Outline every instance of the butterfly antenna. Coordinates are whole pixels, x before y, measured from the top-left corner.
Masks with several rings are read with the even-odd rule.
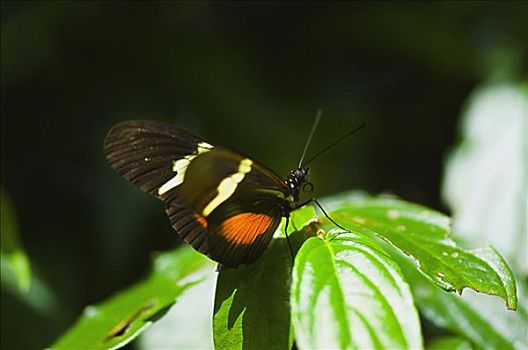
[[[346,138],[354,134],[362,129],[366,126],[366,123],[363,123],[351,131],[342,136],[338,139],[329,145],[325,147],[318,152],[308,160],[305,164],[306,165],[307,165],[320,155],[328,150]]]
[[[302,166],[303,161],[307,151],[312,138],[314,134],[322,115],[322,112],[319,108],[316,112],[315,118],[311,129],[306,143],[297,168],[301,168]]]

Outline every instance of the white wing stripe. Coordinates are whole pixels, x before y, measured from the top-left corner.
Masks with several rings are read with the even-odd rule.
[[[207,152],[211,150],[213,146],[205,142],[200,142],[197,148],[197,152],[194,154],[188,155],[183,158],[173,162],[173,171],[177,174],[169,180],[158,189],[158,194],[162,195],[167,192],[183,183],[186,171],[187,168],[193,159],[199,155]]]
[[[254,163],[249,159],[243,159],[239,165],[238,172],[226,178],[221,181],[217,188],[218,193],[216,197],[210,202],[207,205],[203,210],[203,216],[206,217],[215,209],[233,195],[239,183],[244,179],[245,175],[251,171],[251,165]]]

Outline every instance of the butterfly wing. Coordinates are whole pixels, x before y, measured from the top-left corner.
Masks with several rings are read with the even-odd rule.
[[[115,170],[127,180],[133,183],[143,191],[158,196],[159,187],[174,177],[173,161],[183,159],[197,150],[202,142],[202,149],[213,147],[201,139],[189,133],[165,123],[138,120],[119,123],[110,130],[106,138],[104,148],[106,157],[111,166]]]
[[[237,266],[242,263],[250,263],[260,256],[268,244],[282,217],[287,188],[281,178],[272,171],[235,152],[222,148],[215,147],[198,137],[169,124],[149,121],[131,121],[121,123],[112,128],[105,141],[105,154],[112,168],[143,191],[155,196],[165,202],[167,206],[166,211],[176,232],[196,249],[227,266]]]
[[[166,210],[173,227],[180,236],[197,250],[228,267],[236,267],[241,264],[249,264],[256,260],[264,251],[269,244],[281,220],[282,212],[277,205],[278,201],[269,196],[261,198],[259,207],[238,206],[237,199],[231,199],[214,211],[212,215],[206,218],[184,207],[167,206]],[[267,206],[263,205],[265,201]]]

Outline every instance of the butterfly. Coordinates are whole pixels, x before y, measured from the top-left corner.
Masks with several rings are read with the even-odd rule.
[[[110,165],[114,170],[141,190],[160,199],[165,205],[165,211],[173,228],[179,236],[196,250],[206,255],[224,267],[235,268],[242,264],[250,264],[260,257],[270,242],[283,217],[288,219],[291,212],[306,203],[300,203],[300,193],[303,186],[314,188],[308,180],[308,166],[302,166],[302,160],[319,119],[319,114],[311,131],[298,167],[291,171],[288,177],[284,179],[268,168],[244,155],[224,147],[217,146],[189,132],[163,122],[142,120],[122,122],[114,126],[107,135],[104,146],[105,155]]]

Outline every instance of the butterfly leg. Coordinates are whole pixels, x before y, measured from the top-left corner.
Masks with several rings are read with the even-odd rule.
[[[292,246],[287,232],[289,224],[289,215],[287,215],[286,218],[285,230],[285,234],[289,249],[292,261],[292,265],[293,265],[294,259],[294,254]]]
[[[345,231],[349,232],[349,229],[346,228],[337,223],[336,221],[331,218],[322,206],[315,198],[312,198],[308,200],[295,207],[294,210],[299,208],[309,203],[314,202],[321,211],[322,211],[326,218],[336,226],[341,229]]]
[[[351,231],[350,230],[344,227],[339,224],[329,216],[325,210],[319,202],[314,198],[312,198],[313,201],[319,208],[323,213],[327,219],[333,223],[334,225],[343,230],[347,232]]]

